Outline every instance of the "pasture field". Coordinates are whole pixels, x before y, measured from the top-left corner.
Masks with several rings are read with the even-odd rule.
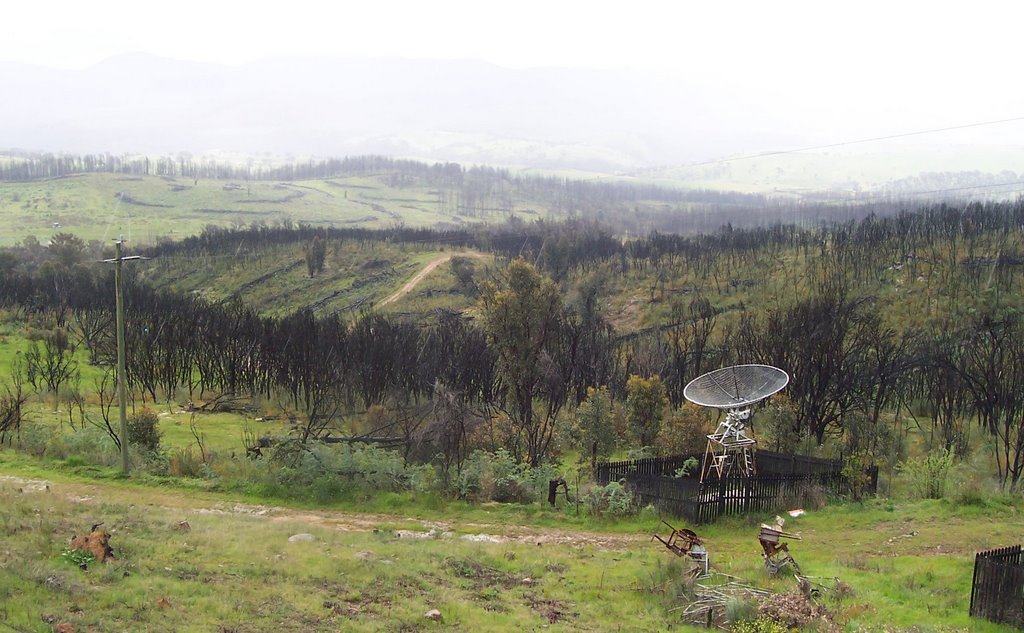
[[[502,222],[506,214],[467,217],[441,203],[437,192],[426,186],[391,187],[382,177],[366,176],[290,182],[211,180],[93,173],[25,183],[0,183],[0,218],[7,228],[0,236],[0,246],[12,246],[32,234],[43,244],[57,231],[70,232],[85,240],[109,241],[122,234],[138,244],[151,244],[164,239],[175,240],[201,232],[206,225],[241,226],[258,223],[302,222],[313,226],[383,228],[399,223],[411,226],[460,225],[484,220]],[[526,213],[513,208],[512,214]]]

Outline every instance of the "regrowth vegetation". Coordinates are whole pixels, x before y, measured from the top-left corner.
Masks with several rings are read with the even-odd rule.
[[[757,414],[755,431],[763,447],[847,458],[850,497],[861,497],[863,467],[875,463],[887,474],[886,494],[954,500],[968,512],[986,513],[993,502],[1014,513],[1024,474],[1024,323],[1021,319],[1024,202],[1000,204],[929,207],[814,229],[786,226],[731,228],[696,237],[660,234],[624,241],[590,222],[510,224],[481,230],[348,229],[329,232],[307,225],[205,230],[202,235],[142,251],[162,261],[163,286],[155,289],[136,271],[127,276],[127,351],[134,465],[153,477],[178,477],[177,484],[308,503],[390,504],[486,502],[533,504],[544,501],[550,481],[579,475],[583,485],[545,521],[592,521],[610,528],[621,516],[643,512],[623,485],[589,486],[588,466],[608,456],[699,453],[714,414],[685,404],[683,388],[692,377],[723,365],[757,362],[783,367],[793,380]],[[67,234],[45,246],[26,242],[0,267],[0,442],[37,457],[60,460],[65,469],[98,469],[115,464],[119,436],[111,423],[113,279],[110,269],[86,263],[87,245]],[[184,281],[224,252],[251,262],[289,257],[296,281],[328,277],[345,266],[347,250],[368,249],[413,271],[440,254],[468,246],[475,257],[451,260],[443,281],[430,281],[458,301],[428,309],[387,312],[364,307],[346,310],[304,298],[270,308],[244,299],[276,276],[257,271],[245,291],[209,298]],[[226,413],[252,420],[235,432],[244,443],[211,445],[202,418]],[[502,578],[468,554],[431,574]],[[961,573],[968,553],[931,568],[933,586]],[[558,613],[586,613],[575,598],[554,598]],[[920,586],[909,575],[892,595]],[[256,417],[282,422],[255,431]],[[849,573],[874,574],[851,561]],[[191,416],[187,434],[177,418]]]
[[[565,409],[574,410],[592,389],[603,388],[625,408],[617,445],[654,446],[664,424],[676,422],[685,383],[703,371],[732,362],[762,362],[785,368],[794,377],[785,394],[792,407],[767,440],[790,450],[804,441],[873,462],[897,459],[904,415],[931,419],[927,445],[968,455],[971,421],[978,422],[977,440],[991,443],[994,469],[1003,485],[1015,490],[1024,471],[1024,447],[1018,391],[1019,266],[1021,204],[931,208],[822,229],[730,229],[698,238],[663,235],[621,243],[590,223],[544,224],[479,233],[395,229],[385,234],[394,242],[474,245],[511,264],[489,281],[476,282],[463,261],[451,267],[453,282],[478,319],[454,311],[422,312],[410,319],[373,312],[316,316],[308,309],[274,318],[239,302],[216,303],[135,283],[129,287],[129,383],[142,400],[174,399],[183,389],[191,400],[219,394],[278,403],[304,416],[302,441],[332,433],[400,445],[408,458],[432,459],[441,446],[445,464],[475,448],[503,449],[534,467],[565,451],[594,454],[594,445],[572,445]],[[74,239],[67,238],[23,256],[2,276],[4,304],[44,332],[27,348],[15,382],[55,395],[73,377],[74,350],[80,345],[99,366],[109,365],[112,352],[109,330],[98,328],[111,308],[110,272],[82,265]],[[152,255],[203,254],[242,246],[257,255],[290,242],[314,255],[384,234],[353,230],[328,239],[313,228],[208,231],[201,237],[147,251]],[[457,446],[422,429],[445,429],[434,417],[453,418],[452,393],[468,415],[484,421],[485,432],[463,433]],[[639,317],[657,324],[638,328],[616,314],[630,288],[644,299]],[[371,426],[356,433],[345,417],[377,407]],[[448,406],[435,403],[435,391],[445,391]]]

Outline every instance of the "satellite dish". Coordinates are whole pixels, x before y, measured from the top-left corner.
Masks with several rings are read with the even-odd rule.
[[[701,406],[727,410],[725,418],[720,420],[715,432],[707,435],[708,441],[701,473],[701,484],[711,475],[722,479],[736,472],[743,476],[752,476],[755,471],[754,453],[757,441],[749,434],[746,428],[751,416],[751,406],[783,389],[789,383],[789,376],[785,371],[768,365],[748,364],[726,367],[703,374],[686,385],[684,395],[687,400]]]
[[[724,409],[739,409],[746,408],[782,390],[789,383],[789,376],[785,371],[768,365],[749,364],[726,367],[706,373],[688,383],[684,389],[684,397],[695,404],[702,406]]]

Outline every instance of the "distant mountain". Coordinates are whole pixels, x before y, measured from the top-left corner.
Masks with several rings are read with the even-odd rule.
[[[905,94],[879,95],[880,99],[831,99],[813,89],[814,84],[760,91],[737,77],[709,77],[696,62],[687,77],[649,72],[541,68],[514,70],[478,61],[371,58],[280,58],[234,66],[177,61],[143,54],[120,55],[83,70],[60,70],[0,62],[0,148],[82,153],[206,154],[290,158],[377,154],[425,160],[636,175],[717,188],[764,191],[793,188],[850,189],[875,186],[927,172],[1024,170],[1024,121],[921,136],[901,140],[727,163],[715,159],[897,134],[1011,116],[998,109],[938,111]],[[898,98],[900,107],[889,110],[879,104]]]
[[[120,55],[83,70],[59,70],[8,63],[0,65],[0,147],[72,152],[210,152],[333,156],[371,153],[476,163],[519,165],[548,169],[571,168],[610,172],[677,163],[798,141],[790,135],[766,133],[772,121],[747,121],[737,115],[737,99],[717,89],[665,75],[618,71],[553,69],[512,70],[477,61],[437,61],[367,58],[288,58],[231,66],[176,61],[142,54]]]

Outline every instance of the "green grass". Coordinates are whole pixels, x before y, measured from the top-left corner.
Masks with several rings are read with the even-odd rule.
[[[4,539],[29,531],[33,553],[18,561],[4,555],[4,563],[18,563],[5,571],[6,622],[33,630],[50,630],[41,620],[49,614],[82,628],[208,631],[213,630],[400,630],[520,630],[548,624],[551,617],[566,618],[556,630],[602,627],[601,621],[622,621],[628,614],[652,610],[649,598],[629,590],[638,563],[623,565],[614,552],[593,552],[581,560],[572,552],[521,544],[486,546],[454,540],[409,540],[397,538],[391,530],[353,532],[328,529],[293,520],[268,520],[243,513],[209,514],[193,508],[174,508],[128,503],[123,498],[83,505],[57,499],[43,517],[22,506],[23,498],[6,485],[1,498],[14,511],[5,520]],[[82,573],[59,559],[68,534],[81,531],[92,513],[104,515],[118,558],[114,563]],[[604,597],[616,596],[615,608],[609,610],[607,601],[577,601],[577,593],[593,586],[597,569],[604,571]],[[317,540],[311,543],[290,543],[287,537],[298,532],[312,533]],[[444,620],[440,625],[425,619],[423,614],[434,607],[442,612]],[[633,630],[657,630],[655,619]],[[177,528],[181,520],[189,521],[188,533]]]
[[[319,315],[335,313],[352,314],[379,304],[402,287],[433,260],[462,252],[432,245],[389,244],[380,242],[364,243],[351,240],[329,240],[324,270],[313,277],[308,276],[300,244],[267,247],[258,251],[218,257],[170,257],[158,259],[139,273],[148,284],[188,293],[198,293],[213,302],[235,297],[269,316],[289,314],[299,308],[312,306]],[[449,265],[443,264],[431,272],[412,292],[380,309],[391,312],[424,312],[437,307],[460,309],[467,307],[472,299],[459,290]],[[481,269],[490,258],[474,260]]]
[[[149,176],[124,176],[112,174],[84,174],[28,183],[0,183],[0,218],[7,228],[0,237],[0,246],[10,246],[33,234],[43,244],[57,231],[71,232],[85,240],[109,240],[122,234],[140,245],[164,239],[177,239],[201,232],[206,225],[233,226],[290,221],[325,227],[351,227],[384,228],[400,223],[411,226],[461,225],[485,221],[503,222],[507,214],[490,211],[463,216],[438,203],[436,189],[422,185],[390,186],[384,177],[351,177],[291,182],[259,182],[177,179]],[[537,207],[524,199],[522,208],[513,209],[512,215],[532,216],[524,209]]]
[[[0,475],[46,478],[52,488],[43,491],[22,480],[0,479],[0,623],[16,630],[51,631],[44,617],[74,624],[77,630],[291,630],[445,630],[468,631],[536,630],[643,631],[679,630],[676,599],[665,594],[676,558],[646,536],[657,528],[653,518],[587,531],[566,523],[552,525],[522,513],[513,522],[503,508],[417,519],[404,512],[376,515],[244,505],[250,501],[212,492],[155,488],[145,482],[68,475],[5,451],[0,452]],[[832,505],[786,524],[803,537],[790,546],[805,572],[828,583],[837,576],[853,591],[840,601],[824,599],[847,630],[1010,631],[966,616],[974,551],[1018,541],[1022,504],[1018,498],[965,507],[942,501],[894,503],[883,499],[860,504]],[[696,529],[706,539],[714,568],[775,592],[792,592],[794,579],[784,574],[772,580],[763,570],[756,541],[757,524],[769,517],[734,518]],[[82,573],[60,557],[71,538],[102,519],[118,559]],[[460,535],[481,533],[498,537],[499,543],[465,541]],[[436,536],[424,539],[401,538],[397,530],[425,532],[433,528]],[[290,544],[289,535],[311,532],[316,541]],[[444,614],[441,624],[427,620],[423,614],[434,607]]]

